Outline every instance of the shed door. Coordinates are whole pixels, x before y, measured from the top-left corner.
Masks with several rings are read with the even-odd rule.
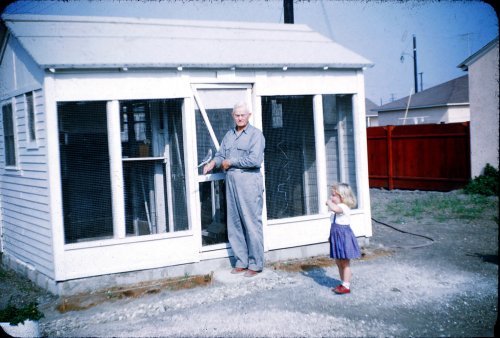
[[[251,85],[197,85],[192,88],[195,100],[197,151],[198,169],[198,180],[200,195],[201,226],[202,246],[211,249],[228,246],[226,217],[225,182],[225,173],[219,169],[215,169],[207,175],[203,175],[203,163],[215,155],[224,136],[229,129],[235,127],[231,115],[234,105],[239,102],[246,101],[250,108],[251,100]]]

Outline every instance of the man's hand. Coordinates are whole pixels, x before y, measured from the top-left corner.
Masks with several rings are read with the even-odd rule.
[[[215,161],[212,160],[203,167],[203,173],[204,175],[211,171],[215,166]]]
[[[231,166],[231,162],[229,160],[225,159],[225,161],[224,159],[221,166],[224,171],[227,171]]]

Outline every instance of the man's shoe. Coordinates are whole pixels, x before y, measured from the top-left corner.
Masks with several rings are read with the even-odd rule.
[[[255,276],[260,272],[252,270],[249,269],[245,272],[244,277],[251,277]]]
[[[338,286],[332,289],[333,292],[337,294],[346,294],[350,293],[350,289],[349,289],[342,285],[338,285]]]
[[[231,274],[238,274],[246,271],[248,269],[244,268],[236,267],[231,270]]]

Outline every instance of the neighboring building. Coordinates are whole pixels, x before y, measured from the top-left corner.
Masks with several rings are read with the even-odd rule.
[[[99,17],[25,15],[4,15],[0,39],[0,103],[2,110],[0,125],[0,224],[3,263],[25,273],[31,280],[57,294],[72,294],[122,282],[207,273],[218,268],[229,268],[231,252],[226,233],[224,172],[203,175],[199,164],[210,150],[215,152],[224,134],[233,124],[230,113],[235,102],[246,100],[253,110],[251,123],[262,130],[266,139],[265,161],[262,170],[265,179],[264,242],[267,261],[328,254],[329,215],[325,203],[332,181],[351,183],[360,202],[352,215],[352,227],[359,240],[367,240],[372,234],[367,161],[364,80],[363,68],[372,66],[371,62],[302,25]]]
[[[431,124],[448,123],[465,122],[470,120],[470,116],[468,86],[468,80],[467,75],[465,75],[398,100],[383,105],[378,108],[378,120],[379,126],[394,125]]]
[[[499,167],[499,39],[497,37],[485,46],[462,62],[458,67],[468,72],[470,107],[471,114],[470,125],[471,151],[471,173],[472,177],[479,176],[487,163],[497,168]]]
[[[365,99],[366,122],[366,127],[371,127],[378,126],[378,107],[374,102],[369,99]]]

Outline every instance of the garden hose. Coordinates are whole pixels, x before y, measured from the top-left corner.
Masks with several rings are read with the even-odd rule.
[[[430,241],[429,243],[421,244],[423,245],[409,246],[392,246],[395,248],[419,248],[431,245],[435,242],[434,239],[428,236],[423,235],[410,232],[402,230],[386,223],[379,221],[372,217],[371,219],[377,223],[388,227],[392,229],[402,233],[420,237],[424,238]]]

